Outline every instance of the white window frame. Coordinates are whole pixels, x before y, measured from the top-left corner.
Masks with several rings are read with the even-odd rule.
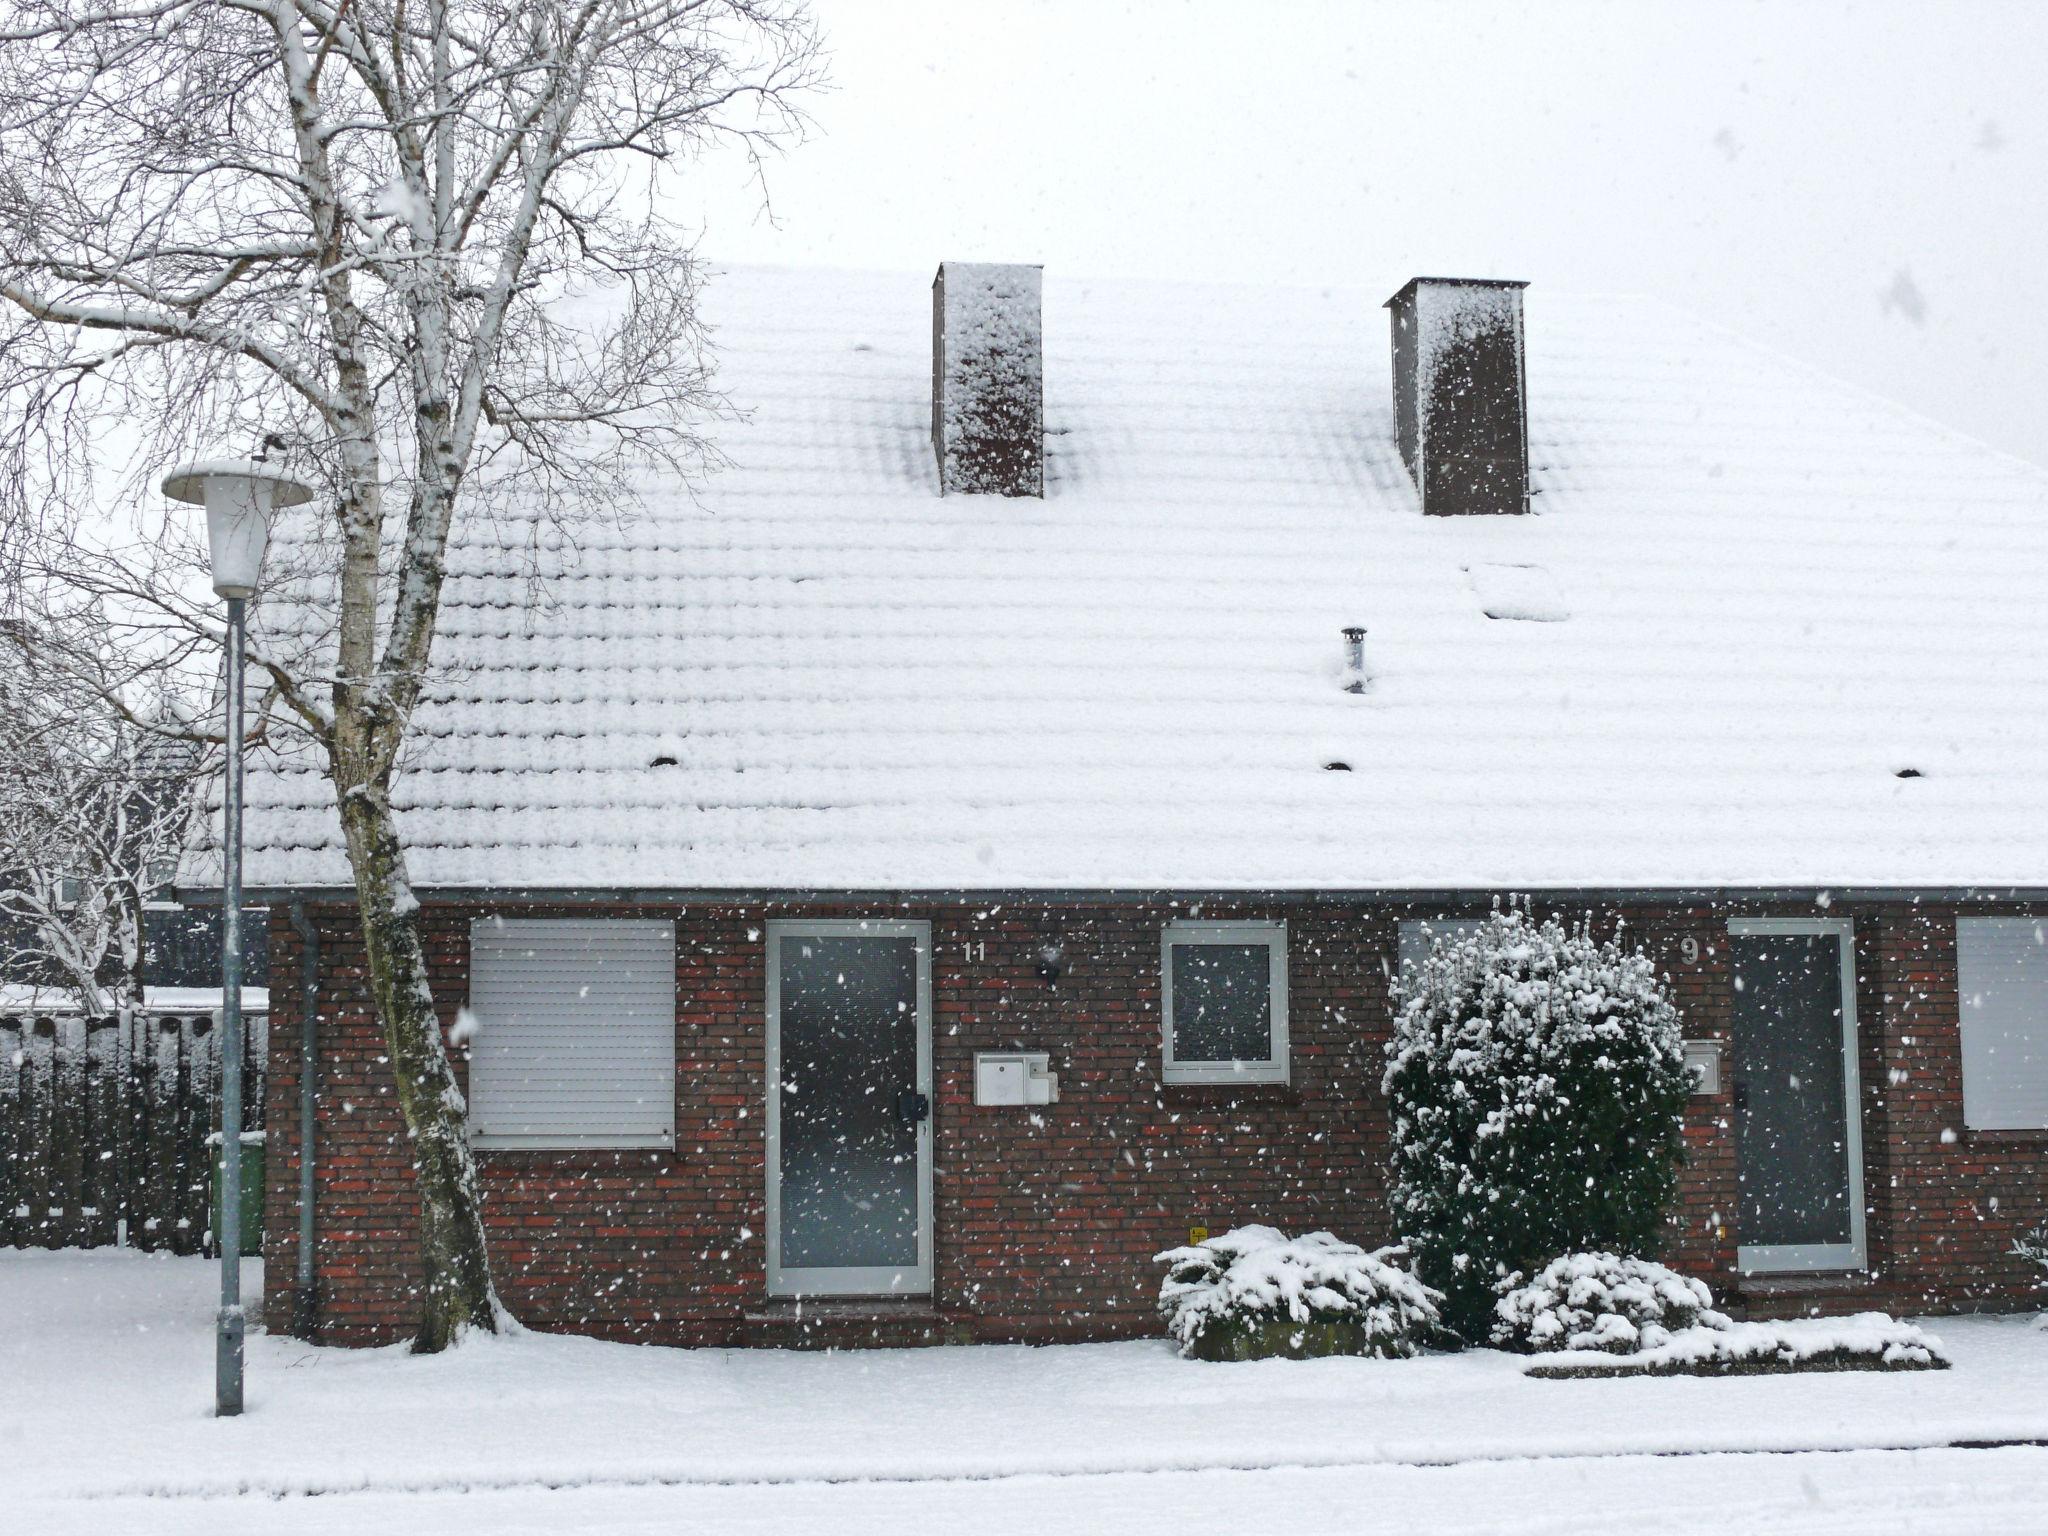
[[[564,1132],[495,1131],[474,1122],[477,1099],[477,1057],[471,1056],[469,1086],[472,1143],[481,1151],[669,1150],[675,1146],[677,1086],[675,1056],[675,926],[668,920],[625,918],[514,918],[480,917],[471,922],[470,999],[476,1003],[476,937],[487,930],[495,937],[511,932],[582,927],[598,923],[648,931],[650,938],[658,935],[666,954],[665,991],[669,1001],[663,1051],[656,1062],[667,1085],[666,1098],[654,1101],[661,1107],[644,1126]],[[479,1005],[480,1027],[488,1031],[491,1019]]]
[[[1751,1245],[1738,1242],[1737,1267],[1743,1274],[1790,1274],[1804,1271],[1845,1272],[1864,1270],[1868,1264],[1862,1131],[1863,1105],[1859,1064],[1855,938],[1852,918],[1729,918],[1728,931],[1731,936],[1811,935],[1835,938],[1838,945],[1845,1132],[1850,1240],[1844,1244]]]
[[[2048,1115],[2038,1111],[2023,1113],[2012,1107],[2013,1095],[1997,1091],[2002,1079],[2009,1083],[2012,1076],[1996,1059],[1997,1048],[2013,1038],[2003,1029],[1995,1039],[1984,1038],[1988,1026],[1977,1010],[1987,983],[1999,978],[1971,974],[1973,957],[1966,955],[1964,937],[1972,928],[1982,932],[1990,928],[2023,927],[2038,931],[2048,923],[2048,917],[2025,914],[1959,916],[1956,920],[1956,969],[1959,1043],[1965,1126],[1969,1130],[2026,1132],[2048,1129]],[[2044,989],[2035,1008],[2028,1014],[2029,1038],[2048,1053],[2048,989]]]
[[[1223,1085],[1286,1084],[1290,1079],[1287,970],[1288,964],[1287,930],[1284,921],[1201,922],[1178,921],[1165,924],[1161,935],[1162,1081],[1170,1085]],[[1265,945],[1269,956],[1269,1056],[1263,1061],[1179,1061],[1174,1053],[1173,948],[1181,944]]]

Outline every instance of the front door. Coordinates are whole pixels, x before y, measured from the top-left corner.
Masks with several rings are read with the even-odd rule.
[[[1852,928],[1848,920],[1744,919],[1730,921],[1734,982],[1732,1062],[1738,1178],[1738,1264],[1746,1272],[1856,1269],[1865,1264]]]
[[[916,1295],[931,1290],[930,926],[919,921],[772,921],[768,927],[767,1168],[768,1278],[771,1295]]]

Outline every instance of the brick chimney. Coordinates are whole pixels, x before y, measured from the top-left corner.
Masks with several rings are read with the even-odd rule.
[[[1384,306],[1391,311],[1396,428],[1400,449],[1428,515],[1526,513],[1529,493],[1522,293],[1524,282],[1423,277],[1411,280]]]
[[[1043,496],[1043,384],[1041,294],[1041,265],[944,262],[939,267],[933,285],[933,375],[932,434],[941,491],[1024,496]]]

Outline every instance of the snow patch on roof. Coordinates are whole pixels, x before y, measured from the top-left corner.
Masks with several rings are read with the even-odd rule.
[[[1468,578],[1487,618],[1559,623],[1570,616],[1570,611],[1554,577],[1543,566],[1529,565],[1478,564],[1466,568]]]

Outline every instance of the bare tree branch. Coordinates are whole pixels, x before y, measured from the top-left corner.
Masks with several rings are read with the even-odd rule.
[[[89,1015],[106,1017],[140,1006],[143,1000],[143,907],[151,895],[166,884],[218,755],[184,737],[178,720],[193,711],[194,699],[175,694],[175,673],[135,678],[107,646],[108,633],[86,613],[41,634],[32,646],[15,623],[0,627],[0,967],[59,986]]]
[[[371,978],[419,1168],[427,1281],[419,1343],[430,1348],[497,1317],[462,1112],[440,1037],[392,793],[402,749],[432,676],[450,542],[462,524],[547,500],[540,517],[623,515],[650,468],[685,486],[717,461],[702,424],[724,411],[695,309],[701,273],[667,195],[671,170],[719,141],[760,157],[803,133],[803,94],[821,81],[821,48],[803,0],[13,0],[0,43],[0,618],[94,610],[141,670],[189,668],[221,644],[198,549],[163,526],[124,546],[94,533],[109,458],[130,466],[123,490],[140,502],[169,460],[273,444],[319,488],[313,505],[280,527],[248,658],[265,682],[259,739],[310,744],[326,766],[354,878]],[[108,717],[147,734],[135,708],[113,702]]]

